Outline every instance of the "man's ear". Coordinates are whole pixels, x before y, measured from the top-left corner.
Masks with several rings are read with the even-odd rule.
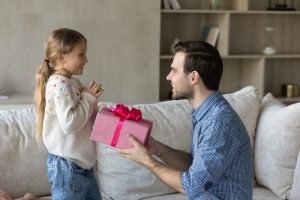
[[[198,72],[197,71],[193,71],[189,74],[191,75],[190,78],[190,83],[193,85],[197,84],[199,82],[200,76]]]

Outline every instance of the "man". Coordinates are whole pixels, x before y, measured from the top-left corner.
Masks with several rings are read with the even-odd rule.
[[[240,200],[247,199],[252,199],[252,181],[253,169],[252,152],[249,138],[246,130],[240,118],[218,90],[222,74],[223,68],[222,60],[218,51],[208,43],[197,41],[180,42],[176,47],[176,53],[171,66],[171,70],[167,77],[172,86],[172,99],[178,99],[187,98],[194,108],[192,112],[192,118],[193,130],[191,154],[173,149],[151,138],[146,149],[139,141],[129,135],[129,139],[135,147],[131,149],[118,149],[120,154],[145,166],[167,184],[178,191],[186,194],[189,199],[201,199],[205,200],[224,199],[236,199]],[[151,157],[150,154],[154,154],[161,158],[167,165],[161,163]]]

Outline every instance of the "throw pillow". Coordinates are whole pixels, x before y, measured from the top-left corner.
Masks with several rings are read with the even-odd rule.
[[[102,195],[107,198],[118,199],[130,199],[132,200],[174,193],[175,191],[169,187],[147,169],[142,166],[123,157],[111,147],[97,142],[97,176],[99,180]],[[189,152],[191,147],[191,138],[192,128],[190,114],[192,108],[187,100],[182,100],[178,101],[169,101],[153,104],[146,104],[134,105],[135,108],[141,109],[144,118],[154,121],[151,135],[156,139],[169,146]],[[260,102],[258,97],[257,90],[253,87],[249,86],[231,94],[225,94],[224,96],[240,116],[245,125],[252,142],[253,140],[255,131],[256,121],[259,110],[259,106]],[[114,106],[115,104],[107,102],[99,103],[99,108]]]
[[[297,162],[297,163],[294,174],[293,182],[291,191],[290,196],[289,200],[290,199],[296,199],[300,197],[300,150],[299,152]]]
[[[262,101],[255,142],[254,163],[257,183],[270,189],[282,199],[288,199],[291,187],[292,187],[294,172],[296,165],[300,147],[300,122],[299,118],[300,114],[300,103],[293,104],[288,106],[282,104],[274,98],[271,94],[267,94]]]
[[[260,106],[260,99],[258,94],[258,90],[252,86],[248,86],[236,92],[229,94],[225,94],[224,96],[230,104],[240,117],[244,124],[247,130],[250,140],[252,148],[253,149],[254,144],[255,132],[258,114],[259,114]]]

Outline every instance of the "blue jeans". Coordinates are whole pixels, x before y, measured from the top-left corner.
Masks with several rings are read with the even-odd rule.
[[[52,200],[102,200],[96,180],[94,175],[93,168],[89,169],[83,169],[73,162],[69,160],[63,158],[49,153],[47,162],[48,172],[48,179],[51,185],[51,190]]]

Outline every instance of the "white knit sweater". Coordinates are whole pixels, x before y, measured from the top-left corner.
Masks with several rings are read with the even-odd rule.
[[[46,86],[46,103],[43,127],[43,141],[49,153],[71,160],[83,168],[88,169],[94,165],[96,158],[96,150],[95,143],[89,139],[92,125],[91,122],[91,117],[96,110],[97,98],[86,92],[81,92],[82,83],[78,80],[74,78],[69,78],[59,75],[52,75],[49,79]]]

